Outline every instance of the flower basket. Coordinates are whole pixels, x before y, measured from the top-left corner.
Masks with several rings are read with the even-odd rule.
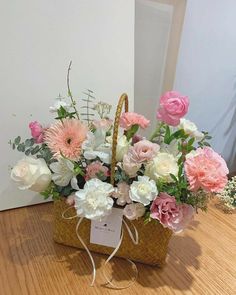
[[[92,286],[96,277],[96,267],[91,251],[109,255],[105,262],[104,267],[115,256],[126,258],[138,272],[133,261],[154,265],[163,266],[167,255],[168,243],[173,232],[177,233],[186,228],[198,209],[206,210],[209,197],[226,189],[221,196],[225,199],[231,196],[231,187],[235,183],[229,183],[230,193],[227,189],[227,176],[229,172],[224,159],[211,148],[208,142],[211,138],[207,132],[200,132],[194,123],[184,118],[189,106],[189,98],[175,91],[166,92],[160,99],[160,105],[157,111],[157,126],[148,139],[138,134],[139,128],[145,129],[151,121],[142,115],[128,111],[128,97],[125,93],[119,98],[114,121],[108,117],[112,106],[103,102],[93,103],[95,99],[91,90],[86,91],[87,98],[81,99],[87,103],[81,106],[83,112],[79,114],[70,90],[69,81],[70,63],[67,76],[68,96],[71,101],[70,105],[60,97],[50,110],[57,113],[56,122],[46,129],[36,121],[29,123],[32,137],[22,142],[20,135],[11,142],[12,148],[25,153],[25,157],[16,164],[11,172],[11,177],[17,184],[20,189],[28,189],[41,193],[45,198],[52,197],[54,201],[54,240],[58,243],[79,248],[85,249],[91,262],[93,270]],[[111,280],[104,275],[108,283],[115,288]],[[235,204],[235,199],[230,198],[230,206]],[[97,112],[99,120],[90,112]],[[125,112],[121,113],[124,106]]]
[[[165,264],[169,241],[172,235],[172,231],[168,228],[164,228],[161,224],[156,221],[152,221],[145,225],[142,217],[137,220],[133,221],[133,223],[138,230],[139,237],[139,241],[138,245],[134,245],[126,230],[124,231],[124,235],[122,243],[116,255],[116,256],[151,265],[155,265],[161,267]],[[54,201],[54,230],[53,237],[55,242],[61,244],[78,248],[84,249],[83,245],[80,242],[76,234],[76,226],[79,218],[68,220],[62,218],[62,215],[68,207],[63,197],[59,200]],[[90,243],[90,225],[91,221],[87,219],[84,219],[80,227],[80,235],[90,251],[110,255],[114,249],[109,247],[94,244]],[[70,214],[75,216],[75,210],[71,208]]]

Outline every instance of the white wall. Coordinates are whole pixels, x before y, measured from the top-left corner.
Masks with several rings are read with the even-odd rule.
[[[170,31],[172,22],[173,8],[171,5],[161,4],[154,1],[144,0],[136,0],[135,11],[135,86],[134,90],[135,96],[135,101],[134,108],[137,113],[141,113],[151,120],[151,127],[144,134],[149,134],[155,128],[156,122],[156,111],[161,93],[162,89],[166,60]]]
[[[37,120],[44,124],[50,123],[51,117],[48,112],[48,108],[59,93],[66,95],[66,72],[69,61],[73,61],[71,76],[71,86],[74,96],[79,96],[87,87],[93,90],[98,99],[110,102],[115,105],[120,94],[124,92],[128,92],[130,99],[130,107],[133,108],[134,60],[134,0],[70,0],[66,1],[26,0],[18,1],[2,1],[1,6],[0,31],[1,39],[0,53],[1,65],[0,77],[1,125],[0,158],[0,210],[40,202],[43,198],[31,192],[21,192],[14,187],[9,179],[9,167],[21,158],[22,154],[11,151],[7,141],[19,134],[29,138],[28,122],[33,120]]]
[[[213,147],[227,159],[229,166],[231,170],[236,170],[236,139],[235,135],[236,125],[236,16],[236,0],[230,0],[225,1],[219,0],[188,0],[180,50],[176,74],[175,89],[189,95],[191,103],[188,117],[192,120],[196,122],[201,129],[209,130],[215,138],[212,142]]]

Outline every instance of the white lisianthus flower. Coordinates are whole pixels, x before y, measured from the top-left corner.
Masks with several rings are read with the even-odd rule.
[[[71,182],[71,184],[72,188],[78,190],[79,188],[77,182],[76,176],[74,172],[74,164],[69,160],[62,157],[56,162],[54,162],[50,164],[50,169],[54,172],[52,176],[52,179],[55,184],[59,186],[65,187],[66,186]]]
[[[134,220],[139,218],[143,216],[146,210],[144,205],[140,203],[134,203],[126,205],[123,212],[124,212],[125,217],[129,219],[130,220]]]
[[[127,153],[130,146],[130,142],[128,142],[127,137],[124,135],[122,135],[122,136],[118,138],[116,152],[116,160],[120,162],[121,161],[122,161],[125,154]]]
[[[110,214],[112,209],[113,204],[113,200],[110,196],[114,190],[113,186],[111,184],[107,183],[95,178],[87,181],[83,189],[80,190],[75,193],[75,206],[77,213],[78,217],[84,217],[93,220],[99,220],[106,216]]]
[[[49,107],[49,111],[52,113],[56,113],[60,108],[62,106],[66,111],[70,111],[69,110],[71,106],[70,104],[63,100],[63,98],[59,96],[58,99],[57,97],[53,106]]]
[[[96,159],[97,157],[103,162],[107,164],[110,164],[111,160],[111,143],[107,142],[106,139],[106,131],[102,129],[97,129],[94,133],[90,132],[88,132],[87,136],[87,140],[84,141],[82,145],[82,149],[84,150],[84,155],[85,159],[90,160]]]
[[[45,190],[49,185],[51,181],[51,172],[48,167],[44,159],[38,159],[31,157],[25,157],[19,161],[18,162],[13,168],[11,172],[11,177],[17,185],[19,189],[24,190],[28,189],[37,192],[41,192]]]
[[[157,179],[161,178],[168,182],[172,182],[173,181],[170,175],[171,174],[175,175],[176,177],[178,174],[178,166],[176,158],[172,155],[168,153],[159,153],[151,162],[147,164],[145,171],[145,175],[149,176],[150,178],[154,180],[159,180]]]
[[[205,135],[201,132],[199,132],[197,127],[196,124],[189,120],[182,118],[180,120],[179,128],[184,130],[186,134],[188,134],[193,137],[194,137],[198,140],[201,140],[204,136]]]
[[[138,181],[134,181],[131,185],[130,187],[130,191],[129,196],[130,194],[130,199],[136,202],[142,203],[144,206],[149,205],[152,200],[156,197],[158,192],[157,189],[155,181],[150,179],[148,176],[139,176],[138,179]]]

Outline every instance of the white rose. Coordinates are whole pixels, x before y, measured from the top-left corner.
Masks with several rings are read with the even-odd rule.
[[[134,220],[139,218],[143,216],[145,212],[145,206],[143,204],[139,203],[133,203],[125,206],[124,211],[123,211],[125,216],[130,220]]]
[[[125,135],[122,136],[118,138],[118,139],[116,151],[116,159],[118,162],[122,161],[124,156],[128,151],[130,144],[127,139]]]
[[[186,134],[190,134],[189,135],[194,137],[198,140],[201,140],[204,136],[205,135],[201,132],[199,132],[197,127],[196,124],[189,120],[182,118],[180,120],[179,128],[184,130]]]
[[[84,188],[80,190],[75,193],[75,207],[77,211],[78,216],[87,218],[93,220],[101,220],[105,216],[109,215],[111,212],[113,204],[113,200],[110,196],[114,189],[112,185],[108,183],[103,182],[100,180],[95,178],[86,182]]]
[[[51,173],[44,159],[38,159],[31,157],[24,157],[22,160],[18,161],[18,162],[14,167],[11,172],[11,178],[15,181],[18,186],[19,189],[23,190],[28,189],[33,191],[40,192],[44,191],[49,185],[51,181]]]
[[[130,199],[136,202],[142,203],[144,206],[149,205],[152,200],[156,197],[158,192],[157,189],[156,184],[154,180],[150,180],[150,178],[146,176],[139,176],[138,179],[138,181],[135,181],[131,184],[130,189]]]
[[[147,165],[145,171],[145,175],[149,176],[152,179],[157,180],[161,178],[169,182],[173,181],[170,175],[171,174],[175,175],[176,177],[178,174],[178,165],[176,159],[173,155],[166,153],[160,153],[148,164]]]

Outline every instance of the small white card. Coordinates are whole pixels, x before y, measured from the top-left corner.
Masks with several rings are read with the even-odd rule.
[[[115,248],[117,245],[120,239],[122,222],[123,214],[123,209],[113,208],[112,209],[112,213],[106,217],[105,217],[100,221],[96,221],[92,220],[91,222],[90,239],[90,243],[101,245],[102,245]]]

